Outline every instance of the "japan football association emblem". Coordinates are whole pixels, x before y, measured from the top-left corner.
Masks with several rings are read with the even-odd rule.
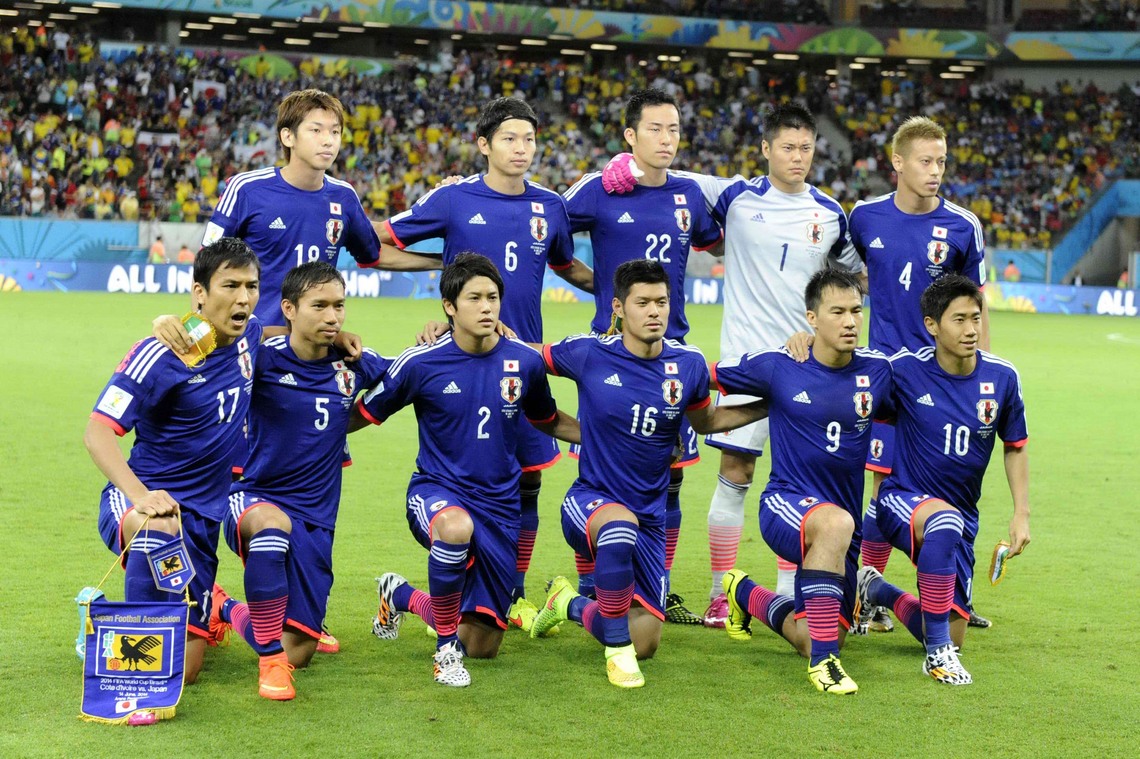
[[[338,389],[343,395],[351,397],[355,391],[355,372],[343,367],[337,367],[335,377]]]
[[[690,232],[691,224],[691,212],[686,208],[680,208],[675,210],[675,218],[679,229],[684,233]]]
[[[500,380],[501,397],[509,404],[514,404],[520,399],[523,386],[521,379],[518,377],[505,377]]]
[[[251,355],[247,352],[243,352],[238,355],[237,360],[242,376],[247,380],[252,378],[252,368],[253,370]]]
[[[865,418],[869,417],[872,411],[873,399],[872,393],[868,391],[859,391],[854,394],[854,401],[856,412],[860,418]]]
[[[995,422],[999,406],[998,402],[993,399],[983,399],[978,401],[976,406],[977,412],[977,417],[982,424],[987,426],[991,425]]]
[[[344,226],[344,222],[339,219],[329,219],[326,223],[326,238],[331,245],[335,245],[340,241]]]
[[[873,459],[881,459],[884,449],[883,440],[875,438],[877,439],[872,439],[870,447],[870,453]]]
[[[819,244],[823,241],[824,233],[824,228],[820,223],[811,223],[807,224],[807,238],[810,243],[815,244]]]
[[[677,379],[667,379],[662,384],[663,394],[664,400],[672,406],[679,404],[682,398],[683,388],[683,383]]]
[[[532,217],[530,220],[530,229],[532,237],[538,242],[542,242],[546,240],[548,236],[548,223],[544,218]]]
[[[945,262],[949,249],[948,243],[938,240],[931,240],[928,244],[928,259],[935,265],[940,265]]]

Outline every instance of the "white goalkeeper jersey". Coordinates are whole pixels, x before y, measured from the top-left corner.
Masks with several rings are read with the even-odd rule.
[[[711,213],[725,231],[724,310],[721,335],[721,359],[734,358],[755,350],[781,346],[796,331],[811,331],[805,316],[804,288],[812,275],[830,265],[850,272],[862,272],[862,263],[849,239],[847,217],[839,203],[809,184],[802,193],[788,194],[776,189],[767,177],[727,179],[687,172],[675,172],[698,182]]]

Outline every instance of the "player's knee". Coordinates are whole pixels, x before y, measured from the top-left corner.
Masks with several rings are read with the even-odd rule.
[[[148,531],[164,533],[172,536],[179,534],[179,527],[177,518],[168,516],[164,517],[151,517],[148,521],[146,516],[135,510],[130,510],[123,516],[121,532],[124,542],[143,528],[144,524]]]
[[[291,533],[292,524],[290,518],[279,508],[271,504],[259,504],[249,509],[242,515],[241,524],[242,536],[247,539],[254,536],[263,531],[272,529],[287,533]]]
[[[441,512],[433,519],[432,524],[433,539],[441,540],[448,543],[461,543],[470,542],[474,529],[473,521],[467,511],[461,508],[449,508]]]
[[[684,478],[684,468],[670,468],[670,480],[671,484],[678,484],[682,482]]]
[[[720,475],[738,485],[747,485],[752,482],[755,468],[755,458],[751,456],[743,456],[723,450],[721,458]]]
[[[855,530],[855,523],[853,517],[846,510],[834,505],[826,505],[811,512],[804,523],[805,533],[813,543],[823,539],[832,539],[839,542],[850,542]]]

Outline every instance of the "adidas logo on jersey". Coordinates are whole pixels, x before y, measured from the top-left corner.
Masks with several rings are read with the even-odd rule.
[[[295,386],[298,384],[293,374],[289,373],[280,378],[279,381],[280,384]]]
[[[631,216],[627,211],[619,218],[617,223],[636,223],[632,216]]]
[[[806,404],[811,404],[811,400],[806,391],[802,391],[793,397],[793,401]]]
[[[885,247],[880,238],[876,237],[869,245],[868,248],[882,249]]]
[[[605,384],[617,387],[623,387],[622,383],[617,373],[614,373],[605,380]]]
[[[207,380],[200,374],[196,374],[187,381],[187,384],[196,384],[203,383]]]
[[[279,215],[269,226],[270,229],[281,230],[285,230],[286,226],[281,217]]]
[[[444,394],[457,394],[461,393],[461,391],[454,381],[451,381],[446,387],[443,391]]]
[[[761,223],[765,222],[764,216],[763,216],[762,212],[758,212],[752,216],[750,220],[756,222],[761,222]]]
[[[918,404],[932,407],[935,405],[929,393],[927,393],[916,400]]]
[[[486,221],[484,219],[481,215],[481,213],[478,213],[469,219],[469,224],[486,225]]]

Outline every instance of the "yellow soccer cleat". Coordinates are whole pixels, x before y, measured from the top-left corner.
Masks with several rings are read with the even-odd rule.
[[[752,635],[750,628],[752,616],[745,608],[741,607],[736,598],[736,590],[740,583],[749,576],[739,569],[732,569],[725,573],[722,579],[722,584],[728,604],[728,616],[723,626],[731,640],[745,641],[750,639]]]
[[[562,576],[558,576],[551,581],[546,602],[533,619],[529,632],[531,638],[546,637],[554,633],[560,623],[568,619],[568,608],[571,600],[579,595],[568,579]]]
[[[845,672],[838,657],[832,654],[814,666],[808,668],[808,678],[820,692],[841,695],[850,695],[858,692],[858,686]]]
[[[513,602],[508,611],[508,622],[512,625],[522,630],[523,632],[530,633],[538,610],[531,602],[524,597],[519,597]]]
[[[631,643],[625,646],[615,648],[606,646],[605,651],[608,681],[619,688],[638,688],[643,686],[645,682],[637,661],[635,649]]]

